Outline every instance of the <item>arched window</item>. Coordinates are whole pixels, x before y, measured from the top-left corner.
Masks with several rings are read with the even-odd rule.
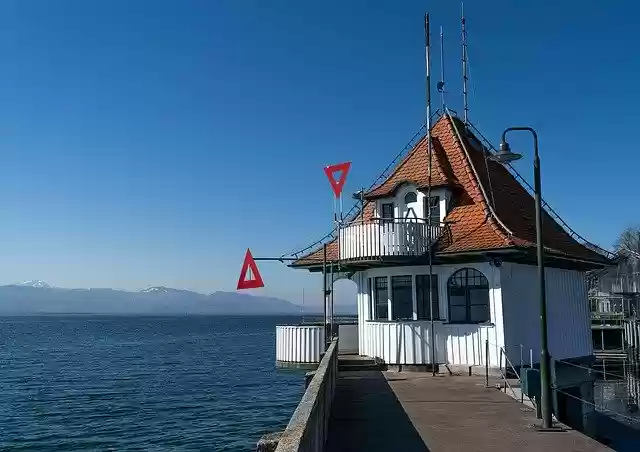
[[[417,202],[417,194],[414,192],[409,192],[405,195],[404,200],[405,205],[411,203]]]
[[[489,284],[487,278],[480,272],[471,268],[464,268],[455,272],[448,280],[449,320],[452,323],[480,323],[490,321],[489,304]]]

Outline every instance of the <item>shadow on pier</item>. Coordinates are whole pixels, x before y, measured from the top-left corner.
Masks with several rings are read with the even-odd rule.
[[[382,452],[458,452],[462,447],[469,451],[498,451],[527,450],[600,452],[611,449],[566,426],[559,432],[540,432],[534,426],[537,422],[534,410],[523,405],[494,387],[485,387],[484,378],[468,376],[433,376],[424,373],[406,372],[399,373],[371,370],[349,371],[339,372],[331,414],[325,452],[340,452],[372,450]]]
[[[345,452],[370,450],[381,451],[425,452],[429,451],[386,379],[380,371],[353,371],[349,372],[341,372],[337,384],[329,427],[329,434],[325,450],[331,452]]]

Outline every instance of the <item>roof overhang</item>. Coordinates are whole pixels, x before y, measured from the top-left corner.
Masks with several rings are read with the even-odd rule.
[[[507,248],[490,249],[467,251],[437,252],[433,255],[432,264],[437,265],[493,261],[497,260],[505,262],[519,263],[529,265],[537,265],[536,247],[511,247]],[[382,267],[428,265],[428,254],[418,257],[398,256],[394,258],[390,258],[356,261],[327,261],[327,267],[336,266],[342,271],[353,272]],[[615,264],[604,257],[600,261],[584,259],[571,256],[551,250],[545,250],[544,260],[546,267],[550,267],[585,271],[605,268]],[[312,272],[321,272],[323,268],[323,262],[313,262],[305,264],[290,264],[289,267],[306,269]]]
[[[371,194],[378,189],[374,189],[364,195],[364,200],[374,200],[391,196],[395,196],[398,190],[404,185],[411,185],[415,186],[419,190],[426,190],[429,186],[424,184],[419,184],[414,181],[410,180],[406,180],[397,183],[387,190],[380,193]],[[451,187],[451,184],[436,183],[431,185],[431,188]]]

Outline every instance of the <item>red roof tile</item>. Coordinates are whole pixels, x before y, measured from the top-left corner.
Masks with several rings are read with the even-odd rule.
[[[414,147],[398,165],[387,179],[375,188],[369,191],[365,194],[365,198],[370,199],[387,196],[393,194],[398,187],[404,183],[410,182],[420,188],[428,187],[429,181],[428,175],[429,163],[429,156],[426,136],[414,146]],[[452,172],[440,143],[434,139],[433,141],[431,187],[444,186],[451,186],[458,184]]]
[[[432,169],[432,186],[446,186],[451,188],[454,194],[445,221],[445,230],[437,245],[437,254],[511,248],[527,248],[536,247],[534,199],[516,179],[501,165],[485,158],[486,150],[459,119],[445,114],[436,122],[431,131],[435,159]],[[405,182],[410,182],[421,188],[427,187],[428,156],[426,139],[422,139],[408,154],[389,177],[380,185],[366,194],[369,199],[392,194],[398,186]],[[546,249],[574,259],[603,263],[608,263],[606,258],[576,241],[545,211],[543,221],[543,231]],[[292,266],[307,265],[322,261],[323,253],[321,248],[295,262]],[[331,262],[339,259],[338,242],[334,239],[327,245],[327,257]],[[373,203],[368,201],[365,205],[365,218],[373,216]]]

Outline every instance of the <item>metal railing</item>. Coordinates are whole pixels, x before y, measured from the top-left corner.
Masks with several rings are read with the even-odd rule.
[[[508,373],[510,368],[513,373],[518,381],[520,385],[520,400],[522,404],[524,401],[524,393],[522,390],[522,382],[520,373],[516,370],[508,356],[504,347],[501,346],[500,349],[499,368],[501,377],[504,381],[505,385],[504,390],[506,394],[507,386],[511,391],[514,397],[517,398],[517,394],[509,382]],[[522,346],[520,346],[521,353],[520,354],[520,370],[523,366]],[[503,369],[503,356],[505,359],[505,364]]]
[[[485,340],[485,387],[489,387],[489,348],[490,344],[499,347],[499,369],[500,377],[504,383],[503,388],[506,394],[508,388],[515,399],[519,397],[509,380],[510,375],[514,375],[520,386],[520,402],[524,404],[524,392],[522,386],[522,379],[521,374],[522,370],[525,366],[524,361],[524,349],[522,343],[513,347],[518,347],[520,358],[520,367],[518,372],[508,356],[505,346],[497,346],[496,344],[492,344],[487,340]],[[532,350],[529,350],[529,366],[533,369],[533,355]],[[527,397],[535,407],[535,402],[527,396]],[[503,356],[504,358],[504,367],[503,364]]]
[[[347,225],[341,226],[339,232],[339,247],[341,260],[375,259],[387,256],[420,256],[426,254],[433,243],[441,236],[443,228],[441,224],[432,224],[430,232],[428,223],[421,219],[390,218],[386,219],[375,218],[368,220],[361,221],[357,220]]]
[[[591,312],[591,321],[592,325],[597,325],[606,326],[604,325],[613,326],[619,326],[623,324],[626,318],[625,312],[611,312],[607,313]]]
[[[564,230],[568,235],[579,243],[597,253],[611,259],[615,259],[615,254],[612,252],[596,245],[586,239],[570,227],[554,209],[543,199],[541,199],[542,205],[544,209]],[[514,178],[521,183],[527,192],[533,196],[534,192],[533,188],[523,176],[510,164],[504,166]],[[491,150],[495,153],[497,151],[493,145],[488,140],[470,121],[468,124],[469,129],[481,142],[487,150]]]

